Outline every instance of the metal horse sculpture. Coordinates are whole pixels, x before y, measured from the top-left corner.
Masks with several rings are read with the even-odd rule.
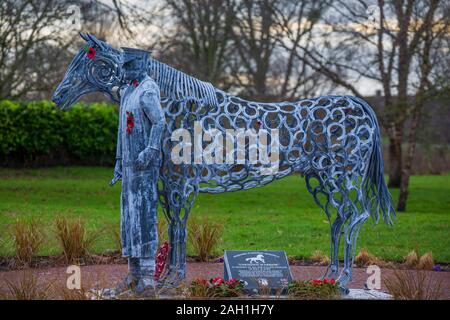
[[[369,105],[362,99],[350,96],[326,96],[313,99],[304,99],[296,102],[262,103],[242,100],[153,59],[149,61],[148,73],[160,87],[163,97],[162,103],[165,111],[167,127],[164,137],[164,157],[160,178],[162,182],[159,197],[169,224],[169,238],[171,247],[169,273],[166,280],[175,285],[185,278],[186,235],[186,223],[193,204],[199,192],[216,193],[243,190],[259,187],[297,172],[305,177],[307,188],[330,221],[331,237],[331,263],[325,276],[338,279],[341,286],[345,287],[352,277],[352,267],[358,233],[363,224],[371,216],[377,223],[381,214],[386,223],[392,224],[391,214],[395,215],[390,195],[384,180],[380,131],[375,114]],[[261,173],[261,165],[246,161],[242,164],[174,164],[171,160],[171,153],[174,143],[171,139],[172,132],[179,128],[186,128],[192,133],[195,120],[199,122],[205,131],[214,128],[224,131],[228,129],[279,129],[279,170],[269,175]],[[121,52],[90,35],[82,34],[83,38],[97,51],[96,57],[90,61],[82,49],[71,62],[65,77],[54,94],[54,100],[62,110],[67,108],[84,94],[94,91],[104,92],[117,101],[116,87],[120,87],[120,66]],[[344,266],[340,273],[338,255],[342,234],[344,238]]]

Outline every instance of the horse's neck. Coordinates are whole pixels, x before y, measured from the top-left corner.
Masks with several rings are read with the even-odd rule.
[[[275,105],[280,108],[289,107],[298,107],[302,102],[307,100],[312,102],[319,98],[311,99],[302,99],[295,102],[280,102],[274,103],[256,102],[243,99],[214,87],[211,83],[202,81],[186,74],[172,67],[154,59],[150,59],[149,63],[148,72],[149,76],[155,80],[164,96],[170,101],[174,101],[193,100],[205,106],[211,110],[230,101],[236,104],[241,105],[249,103],[256,105],[260,107]]]
[[[148,67],[148,74],[153,78],[160,88],[161,91],[169,98],[173,100],[178,100],[191,99],[204,102],[203,103],[217,106],[218,104],[216,93],[216,88],[211,83],[202,81],[186,74],[172,67],[154,59],[150,59]]]

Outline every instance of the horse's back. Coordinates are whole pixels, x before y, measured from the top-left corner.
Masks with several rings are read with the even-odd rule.
[[[233,161],[226,161],[226,152],[223,151],[223,162],[207,164],[203,162],[195,163],[193,154],[190,163],[179,164],[178,171],[193,171],[190,181],[200,184],[200,192],[217,193],[261,187],[293,173],[330,175],[345,169],[346,163],[355,166],[361,162],[359,158],[366,158],[372,149],[371,138],[375,125],[362,105],[352,96],[327,96],[310,99],[303,99],[295,102],[263,103],[248,101],[228,94],[218,99],[219,105],[215,107],[201,106],[194,108],[185,104],[183,112],[179,110],[169,115],[169,134],[179,128],[186,128],[195,140],[194,124],[197,120],[197,126],[204,132],[216,128],[223,136],[221,140],[227,142],[225,135],[226,130],[242,131],[259,137],[261,133],[267,133],[267,146],[273,141],[278,144],[278,156],[275,162],[264,165],[250,160],[249,136],[245,136],[245,161],[237,162],[237,138],[233,139]],[[171,149],[168,143],[165,150],[167,160],[171,158]],[[211,142],[202,141],[203,149]],[[172,169],[167,172],[174,172],[175,164],[171,163]],[[267,150],[267,157],[273,150]]]

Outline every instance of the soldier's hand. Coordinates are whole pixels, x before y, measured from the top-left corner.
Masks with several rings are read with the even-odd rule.
[[[109,185],[112,187],[113,186],[120,180],[121,180],[121,176],[114,176]]]
[[[158,150],[156,150],[151,148],[147,148],[145,149],[139,153],[137,160],[137,165],[139,169],[141,169],[148,168],[148,167],[151,163],[151,162],[155,160],[158,154]]]
[[[115,185],[118,181],[122,179],[122,164],[120,159],[119,158],[116,162],[116,164],[114,170],[114,174],[113,178],[110,183],[110,187],[111,186]]]

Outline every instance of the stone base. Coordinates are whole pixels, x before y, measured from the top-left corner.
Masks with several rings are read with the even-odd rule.
[[[349,289],[349,293],[347,295],[343,295],[342,297],[343,299],[358,300],[391,300],[393,299],[392,295],[389,294],[381,291],[376,290],[356,289]]]

